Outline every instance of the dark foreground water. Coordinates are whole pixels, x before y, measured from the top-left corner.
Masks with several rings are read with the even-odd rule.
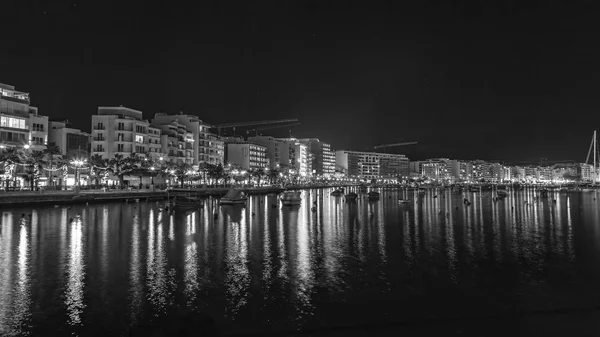
[[[211,200],[201,210],[165,212],[163,203],[109,204],[83,206],[3,209],[0,235],[0,335],[125,335],[131,328],[166,321],[176,326],[178,316],[193,317],[188,323],[199,333],[216,330],[219,334],[315,331],[356,326],[373,326],[427,319],[428,325],[442,319],[487,316],[516,315],[563,310],[585,310],[600,305],[600,211],[595,192],[560,194],[535,202],[533,191],[513,192],[505,201],[493,202],[490,193],[460,195],[433,191],[408,205],[398,205],[399,191],[382,191],[381,201],[369,202],[364,197],[353,203],[329,196],[330,190],[303,191],[303,205],[296,209],[273,207],[274,199],[266,196],[252,197],[246,207],[219,207]],[[68,223],[75,214],[81,214],[82,223]],[[21,225],[21,213],[31,214],[31,218]],[[462,203],[465,195],[473,202],[469,207]],[[317,201],[316,212],[310,211],[313,201]]]

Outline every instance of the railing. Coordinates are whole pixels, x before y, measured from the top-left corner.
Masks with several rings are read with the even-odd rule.
[[[103,125],[95,125],[94,127],[93,125],[93,130],[106,130],[106,127]]]

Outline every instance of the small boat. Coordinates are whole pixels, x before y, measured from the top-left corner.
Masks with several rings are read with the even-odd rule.
[[[175,196],[171,204],[172,207],[181,208],[194,208],[198,207],[202,205],[202,200],[199,198],[195,197],[179,196]]]
[[[242,191],[238,189],[230,189],[220,200],[220,204],[223,205],[228,205],[245,204],[247,200],[247,198],[246,194]]]
[[[352,192],[349,193],[345,195],[346,201],[355,201],[357,199],[358,195],[356,193]]]
[[[380,193],[376,191],[372,191],[368,192],[368,199],[371,200],[379,200],[380,198]]]
[[[507,197],[508,196],[508,192],[505,190],[498,190],[496,191],[497,197],[502,199]]]
[[[281,196],[281,201],[283,206],[291,206],[300,205],[302,201],[301,195],[301,191],[284,191],[282,198]]]
[[[469,191],[472,192],[481,192],[481,187],[479,187],[473,186],[469,188]]]
[[[410,200],[408,199],[400,199],[398,200],[400,204],[409,204],[410,202]]]
[[[339,189],[335,190],[330,194],[333,196],[341,196],[343,194],[343,190]]]

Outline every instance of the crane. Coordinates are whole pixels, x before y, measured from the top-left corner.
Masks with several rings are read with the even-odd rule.
[[[384,151],[389,147],[396,147],[401,146],[414,145],[419,143],[417,142],[402,142],[400,143],[396,143],[379,145],[374,147],[373,149],[377,150],[378,149],[384,149]]]
[[[258,136],[259,131],[269,130],[274,129],[296,126],[302,124],[299,122],[295,122],[293,123],[289,123],[277,125],[267,126],[257,127],[253,129],[247,130],[247,134],[248,134],[253,131],[255,132],[256,136]]]
[[[231,128],[235,131],[236,126],[237,127],[253,126],[262,125],[282,123],[297,122],[298,122],[298,119],[292,119],[270,120],[255,121],[243,122],[231,123],[227,123],[214,126],[217,130],[217,135],[220,136],[221,134],[221,130],[227,128]]]

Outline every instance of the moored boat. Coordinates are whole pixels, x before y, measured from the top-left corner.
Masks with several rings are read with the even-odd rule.
[[[369,193],[368,191],[368,196],[369,200],[379,200],[380,196],[380,193],[376,191],[370,191]]]
[[[398,200],[400,204],[409,204],[410,202],[410,200],[408,199],[400,199]]]
[[[247,198],[246,194],[242,191],[238,189],[230,189],[220,200],[220,204],[225,205],[245,204],[247,200]]]
[[[356,193],[352,192],[351,192],[345,195],[346,202],[347,201],[355,201],[357,199],[358,195]]]
[[[343,195],[343,190],[341,189],[337,189],[335,190],[330,194],[333,196],[337,196],[335,197]]]
[[[281,201],[283,206],[291,206],[300,205],[302,201],[301,195],[301,191],[284,191],[283,196],[282,194]]]
[[[172,207],[181,208],[193,208],[200,207],[202,204],[202,200],[199,198],[195,197],[179,196],[175,196],[171,203]]]

